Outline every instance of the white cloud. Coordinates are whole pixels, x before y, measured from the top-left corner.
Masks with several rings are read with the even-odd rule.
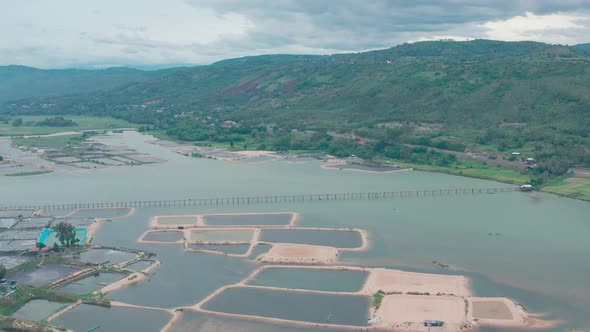
[[[503,40],[534,40],[555,43],[572,43],[587,42],[590,37],[590,0],[498,0],[490,1],[468,0],[338,0],[336,5],[328,0],[42,0],[0,0],[0,65],[18,64],[48,68],[83,66],[171,64],[202,64],[233,57],[271,53],[294,53],[327,54],[383,48],[410,41],[453,39],[489,38]]]
[[[564,13],[557,13],[545,15],[538,15],[528,12],[525,15],[513,17],[505,20],[491,21],[480,26],[488,30],[486,34],[491,39],[514,41],[529,40],[556,43],[570,44],[580,42],[580,35],[587,35],[590,30],[590,17],[586,16]]]

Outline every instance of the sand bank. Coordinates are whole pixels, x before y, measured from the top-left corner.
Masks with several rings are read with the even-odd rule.
[[[259,259],[263,261],[275,263],[298,264],[334,264],[337,260],[339,250],[338,248],[322,246],[299,244],[275,243],[267,253],[261,255]]]
[[[464,299],[458,297],[444,296],[395,295],[387,295],[383,299],[380,307],[374,315],[382,319],[376,326],[391,329],[400,329],[416,331],[428,330],[423,323],[426,320],[440,320],[444,321],[446,327],[451,327],[456,331],[460,330],[460,327],[469,324],[465,310],[466,306]]]
[[[540,316],[527,313],[523,308],[508,298],[490,298],[472,297],[468,298],[469,308],[469,313],[468,318],[472,320],[476,320],[478,325],[507,328],[524,329],[530,330],[533,329],[546,329],[558,326],[561,322],[557,320],[543,320]]]
[[[471,296],[472,293],[469,287],[469,282],[468,278],[458,275],[451,275],[433,274],[409,272],[398,270],[376,268],[374,269],[369,269],[370,273],[364,286],[362,292],[368,294],[374,294],[380,290],[386,293],[402,292],[403,293],[413,292],[434,295],[439,294],[459,296]]]

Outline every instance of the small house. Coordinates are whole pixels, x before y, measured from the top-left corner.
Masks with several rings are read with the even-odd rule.
[[[534,188],[533,186],[529,184],[524,184],[526,185],[522,185],[519,187],[520,191],[528,192],[533,190]]]

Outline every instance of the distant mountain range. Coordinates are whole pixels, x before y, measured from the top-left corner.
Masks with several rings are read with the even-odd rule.
[[[590,43],[586,43],[582,44],[578,44],[573,46],[575,48],[581,49],[586,51],[590,51]]]
[[[84,114],[109,115],[154,126],[182,139],[211,139],[224,141],[251,139],[251,129],[272,126],[283,130],[356,132],[376,140],[393,141],[398,140],[390,131],[404,131],[402,123],[429,123],[435,130],[397,133],[410,143],[444,140],[465,145],[480,144],[502,149],[527,147],[568,162],[587,162],[590,126],[590,54],[583,45],[571,47],[532,42],[506,42],[487,40],[475,40],[463,42],[443,41],[416,42],[376,51],[325,56],[307,55],[265,55],[220,61],[211,65],[153,72],[122,69],[99,71],[41,71],[13,67],[10,90],[1,94],[2,98],[70,94],[66,96],[27,99],[0,105],[0,112],[6,114]],[[222,129],[213,122],[228,120],[239,123],[241,129]],[[4,87],[6,74],[0,74],[0,87]]]
[[[32,97],[55,96],[110,89],[132,82],[137,82],[152,79],[160,76],[169,70],[157,71],[145,71],[127,68],[113,68],[101,70],[66,69],[45,70],[22,66],[0,66],[0,102],[11,100],[15,100]]]

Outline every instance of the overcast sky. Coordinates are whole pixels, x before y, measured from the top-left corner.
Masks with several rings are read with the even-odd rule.
[[[206,64],[223,59],[249,55],[280,53],[328,54],[384,48],[406,42],[446,38],[461,40],[481,38],[511,41],[528,40],[565,44],[590,42],[590,0],[298,0],[0,0],[0,65],[15,64],[49,68],[80,67],[105,67],[127,65],[147,65]]]

